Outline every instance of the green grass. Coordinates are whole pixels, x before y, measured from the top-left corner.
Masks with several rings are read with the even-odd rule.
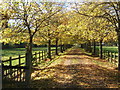
[[[8,60],[9,58],[10,57],[15,58],[19,56],[17,55],[23,55],[24,57],[25,53],[25,48],[16,48],[12,49],[6,49],[2,50],[2,60]],[[33,48],[33,53],[43,50],[47,50],[47,47],[35,47],[37,48]],[[52,49],[55,49],[55,47],[52,47]]]
[[[18,58],[20,56],[18,55],[25,56],[25,48],[15,48],[13,49],[8,49],[2,50],[2,60],[4,61],[9,59],[9,57],[16,58]],[[33,55],[36,51],[37,53],[42,50],[47,50],[47,47],[36,47],[38,48],[33,48]],[[19,59],[15,59],[17,60],[12,60],[12,66],[18,65],[19,63]],[[25,58],[21,58],[21,63],[24,63],[25,62]],[[11,63],[9,62],[4,62],[4,65],[8,65]],[[39,62],[39,63],[43,63],[43,60]],[[55,49],[55,47],[50,48],[53,49]],[[42,53],[40,53],[40,56],[42,56]],[[39,57],[39,54],[37,54],[37,57]],[[22,66],[26,65],[24,64],[22,65],[20,66]],[[56,51],[51,51],[54,52]],[[46,51],[45,54],[47,53]],[[33,57],[35,57],[34,55]],[[42,58],[41,57],[41,59],[42,59]]]
[[[109,51],[112,52],[118,53],[118,47],[114,46],[103,46],[103,50]],[[96,49],[99,49],[99,46],[97,46]]]

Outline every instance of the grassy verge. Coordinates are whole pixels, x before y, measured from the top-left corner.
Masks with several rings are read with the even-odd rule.
[[[116,46],[103,46],[103,50],[109,51],[112,52],[118,53],[118,47]],[[96,46],[96,49],[99,49],[99,46]],[[93,48],[93,47],[92,46],[92,48]]]
[[[2,50],[2,60],[6,60],[10,58],[8,57],[17,58],[18,56],[19,55],[25,55],[25,48],[16,48],[12,49],[6,49]],[[41,50],[47,50],[47,47],[35,47],[37,48],[33,48],[33,53],[37,52]],[[55,49],[55,47],[50,48],[53,49]]]
[[[73,48],[70,48],[68,49],[64,52],[62,54],[60,51],[59,55],[55,55],[55,58],[51,59],[53,60],[49,60],[47,61],[43,60],[40,62],[39,63],[37,67],[35,67],[33,68],[45,69],[45,68],[53,66],[58,64],[64,60],[59,58],[62,57],[64,57],[64,53],[65,54],[71,50]]]

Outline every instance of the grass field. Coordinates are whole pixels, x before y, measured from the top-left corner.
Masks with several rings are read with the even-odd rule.
[[[112,52],[118,53],[118,47],[116,46],[103,46],[103,50],[106,50]],[[96,49],[99,49],[99,46],[97,46]]]
[[[13,49],[6,49],[2,50],[2,60],[6,60],[10,58],[9,57],[15,58],[13,57],[18,57],[18,55],[25,55],[25,48],[15,48]],[[35,47],[37,48],[33,48],[33,53],[43,50],[47,50],[47,47]],[[52,47],[52,49],[55,49],[55,47]]]

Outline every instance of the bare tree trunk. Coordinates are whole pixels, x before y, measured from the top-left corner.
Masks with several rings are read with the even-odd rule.
[[[82,49],[84,47],[82,43],[81,46]]]
[[[88,43],[88,51],[91,52],[92,50],[91,46],[91,42],[89,40]]]
[[[51,59],[51,40],[48,40],[48,58]]]
[[[102,53],[102,41],[104,40],[100,40],[100,59],[102,59],[103,58]]]
[[[58,55],[58,38],[56,38],[56,55]]]
[[[32,38],[31,36],[30,41],[27,46],[26,49],[26,68],[27,66],[26,73],[26,83],[29,85],[31,82],[31,75],[32,61]]]
[[[63,53],[64,51],[64,45],[63,43],[62,47]]]
[[[120,32],[117,32],[118,36],[118,71],[120,71]]]
[[[96,43],[94,39],[93,44],[93,55],[96,55]]]
[[[85,51],[88,51],[88,43],[85,43]]]

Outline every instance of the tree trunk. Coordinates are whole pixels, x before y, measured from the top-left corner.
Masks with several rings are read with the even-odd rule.
[[[118,33],[117,31],[118,41],[118,71],[120,71],[120,30]]]
[[[8,28],[8,20],[4,20],[6,21],[3,23],[2,22],[2,27],[3,29]]]
[[[51,40],[48,40],[48,58],[51,59]]]
[[[27,66],[26,73],[26,83],[29,85],[31,82],[30,83],[31,79],[31,75],[32,61],[32,38],[31,36],[30,41],[27,46],[26,49],[26,68]]]
[[[81,46],[82,49],[84,47],[82,43]]]
[[[92,51],[91,47],[91,43],[92,42],[88,41],[88,51],[91,52]]]
[[[58,38],[56,38],[56,55],[58,55]]]
[[[63,43],[62,47],[63,51],[65,50],[64,45]]]
[[[96,43],[94,39],[93,44],[93,55],[96,55]]]
[[[85,51],[88,51],[88,45],[89,44],[85,43]]]
[[[87,48],[86,47],[86,43],[83,44],[83,49]]]
[[[104,58],[102,56],[102,41],[104,40],[100,40],[100,59]]]

